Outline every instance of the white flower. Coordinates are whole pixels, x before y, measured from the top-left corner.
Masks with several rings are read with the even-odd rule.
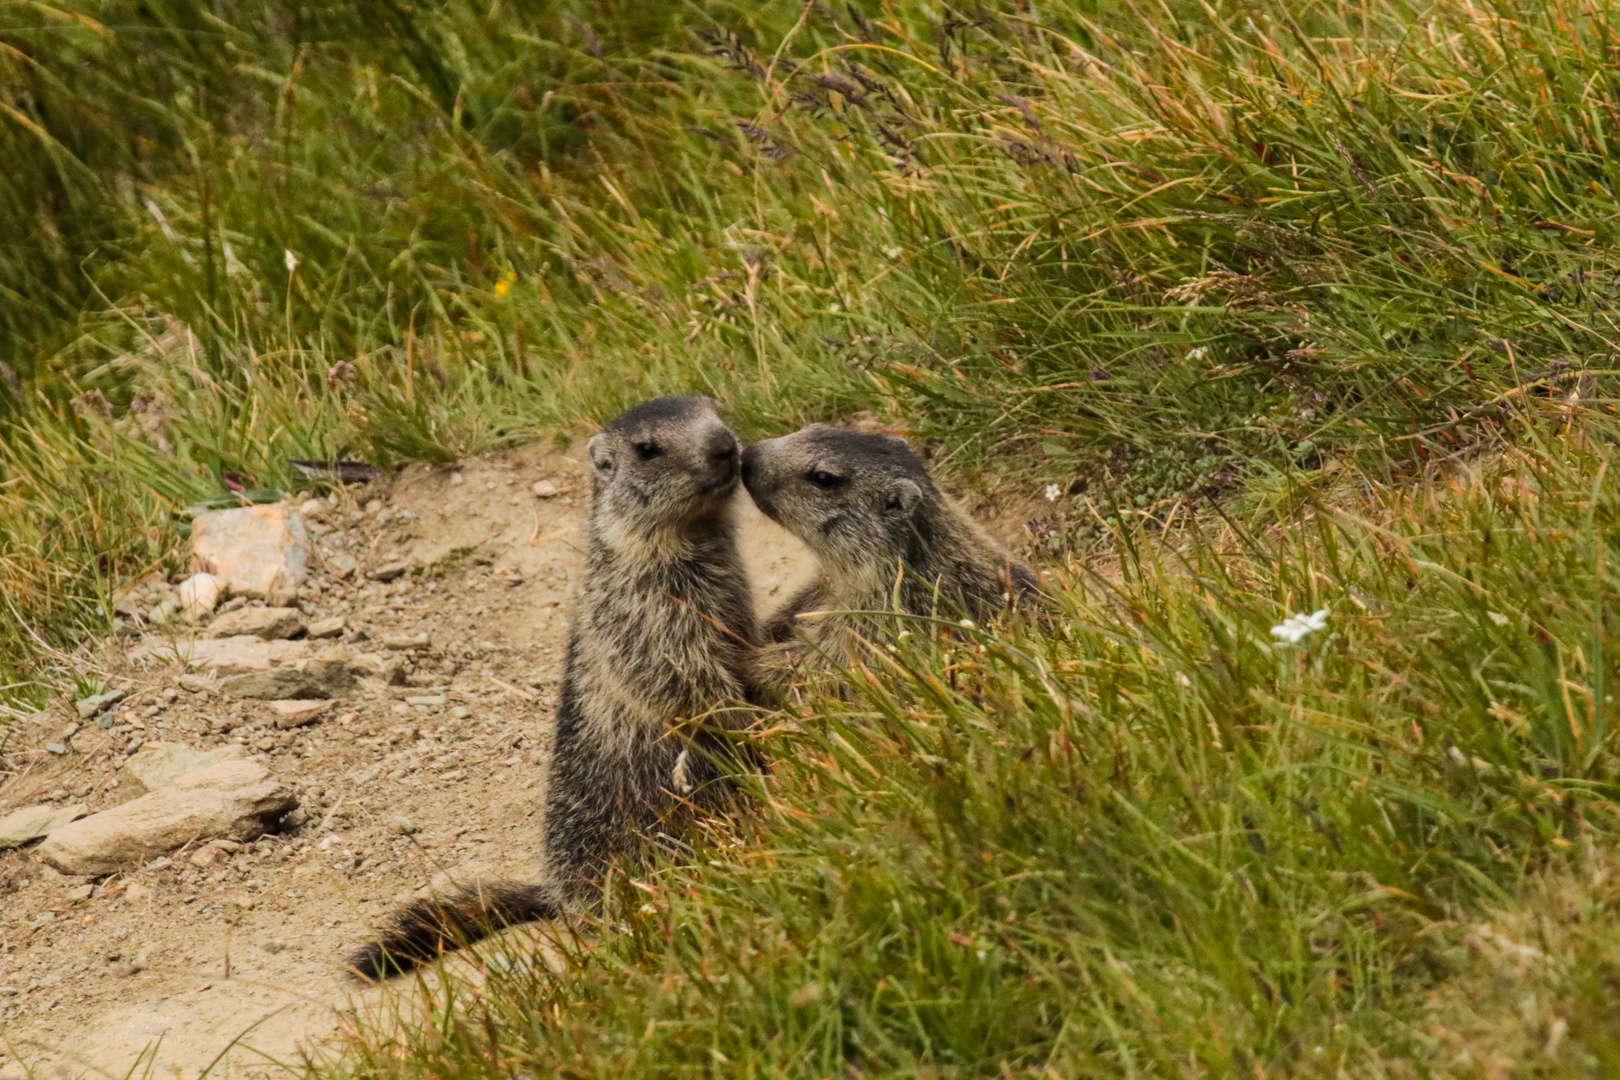
[[[1044,493],[1045,497],[1048,501],[1056,501],[1063,492],[1059,484],[1050,484],[1046,486]]]
[[[1309,615],[1297,614],[1289,616],[1284,622],[1271,628],[1271,634],[1281,642],[1292,644],[1297,643],[1310,633],[1324,628],[1329,612],[1324,608]]]
[[[1189,361],[1201,361],[1207,359],[1209,355],[1209,349],[1206,347],[1196,347],[1188,352],[1185,358]]]
[[[299,261],[290,249],[284,249],[284,260],[286,268],[289,274],[294,273]]]

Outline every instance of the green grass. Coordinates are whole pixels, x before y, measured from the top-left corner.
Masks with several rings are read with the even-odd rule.
[[[1076,578],[1052,621],[939,644],[918,628],[910,652],[874,659],[852,699],[814,701],[773,742],[773,801],[711,865],[667,869],[558,974],[516,974],[408,1047],[358,1046],[343,1070],[407,1075],[702,1072],[774,1075],[1221,1074],[1498,1075],[1492,1053],[1532,1075],[1595,1075],[1612,1066],[1613,918],[1607,856],[1613,776],[1603,612],[1613,506],[1602,471],[1611,453],[1620,11],[1566,0],[1158,3],[1070,0],[957,8],[910,0],[840,6],[344,0],[320,5],[70,0],[0,7],[0,686],[35,701],[71,680],[57,653],[107,631],[111,589],[154,568],[179,569],[180,509],[233,483],[298,491],[290,457],[447,461],[584,426],[655,392],[711,392],[745,438],[865,410],[934,444],[938,464],[973,486],[1061,495],[1030,525],[1044,559],[1118,569]],[[1287,612],[1330,608],[1330,630],[1284,649],[1265,631]],[[1547,953],[1520,972],[1503,935]]]
[[[683,1076],[1484,1076],[1501,1056],[1525,1076],[1612,1076],[1616,1058],[1613,845],[1619,823],[1611,659],[1605,654],[1619,503],[1607,478],[1614,442],[1536,429],[1510,453],[1399,493],[1311,492],[1296,522],[1249,535],[1223,526],[1190,529],[1169,545],[1130,525],[1116,572],[1073,579],[1047,623],[940,637],[922,620],[899,652],[876,649],[850,679],[855,694],[813,701],[762,737],[776,766],[756,813],[708,838],[690,866],[664,866],[618,888],[591,941],[562,934],[555,965],[496,950],[489,985],[392,1038],[370,1025],[332,1077]],[[1278,644],[1268,630],[1289,613],[1328,608],[1328,626],[1296,645]],[[1544,1053],[1556,1018],[1567,1026],[1552,1053]]]

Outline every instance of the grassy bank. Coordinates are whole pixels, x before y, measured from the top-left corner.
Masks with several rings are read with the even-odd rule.
[[[497,951],[482,992],[461,988],[426,1021],[391,1039],[370,1025],[334,1077],[602,1076],[1600,1076],[1615,1070],[1615,739],[1605,610],[1614,598],[1613,441],[1540,429],[1501,459],[1396,494],[1361,476],[1305,494],[1309,508],[1286,527],[1196,527],[1170,548],[1129,526],[1113,572],[1073,579],[1049,625],[973,632],[945,642],[923,621],[898,653],[873,650],[850,700],[820,700],[763,737],[777,766],[754,815],[711,836],[692,864],[621,881],[598,935],[562,936],[556,965]],[[1269,631],[1288,615],[1326,609],[1326,627],[1288,644]]]

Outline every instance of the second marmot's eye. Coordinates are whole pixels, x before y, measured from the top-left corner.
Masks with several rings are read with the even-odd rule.
[[[640,460],[645,461],[658,457],[663,451],[656,442],[641,442],[634,444],[634,448]]]
[[[807,474],[806,479],[817,488],[830,489],[838,485],[842,478],[834,474],[820,470],[814,470]]]

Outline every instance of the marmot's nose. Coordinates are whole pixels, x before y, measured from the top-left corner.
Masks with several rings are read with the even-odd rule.
[[[735,437],[728,431],[718,431],[710,436],[705,447],[709,464],[714,472],[728,479],[735,475],[738,463],[739,451]]]

